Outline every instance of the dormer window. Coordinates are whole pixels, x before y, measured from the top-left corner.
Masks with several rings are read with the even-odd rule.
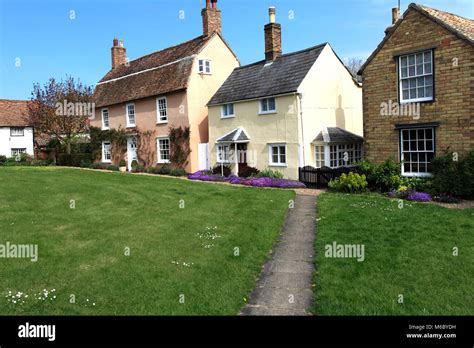
[[[199,73],[204,74],[211,74],[211,61],[206,59],[200,59],[199,62]]]
[[[433,61],[433,50],[428,50],[420,53],[405,55],[398,57],[399,71],[399,79],[400,101],[402,103],[432,101],[434,96]]]

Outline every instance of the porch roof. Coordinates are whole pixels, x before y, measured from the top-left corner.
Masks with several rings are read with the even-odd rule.
[[[249,142],[250,139],[247,134],[243,128],[240,127],[233,130],[220,138],[217,139],[217,143],[245,143]]]
[[[350,143],[361,143],[365,140],[360,136],[338,127],[328,127],[322,130],[313,141],[313,143],[341,143],[345,144]]]

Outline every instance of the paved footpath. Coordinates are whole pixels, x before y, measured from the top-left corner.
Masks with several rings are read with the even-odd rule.
[[[297,194],[294,208],[289,210],[283,231],[279,240],[272,253],[272,259],[265,264],[256,286],[251,295],[247,304],[240,314],[245,315],[310,315],[309,309],[313,300],[312,280],[314,268],[313,260],[314,252],[315,225],[316,213],[315,208],[316,196]]]

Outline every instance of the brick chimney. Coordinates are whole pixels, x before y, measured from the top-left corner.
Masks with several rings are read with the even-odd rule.
[[[400,18],[400,8],[396,7],[395,7],[393,8],[392,9],[392,25],[394,25]]]
[[[276,11],[275,7],[269,7],[269,23],[265,27],[265,57],[267,61],[273,61],[277,59],[282,53],[281,30],[281,25],[275,22],[276,15]]]
[[[115,37],[113,41],[113,46],[111,49],[112,65],[112,69],[114,69],[121,65],[127,64],[126,63],[126,50],[123,46],[123,40],[121,39],[120,41]]]
[[[217,0],[206,0],[206,7],[201,11],[203,22],[203,33],[205,36],[209,36],[216,32],[220,34],[222,30],[221,25],[221,11],[217,7]],[[210,6],[212,2],[212,7]]]

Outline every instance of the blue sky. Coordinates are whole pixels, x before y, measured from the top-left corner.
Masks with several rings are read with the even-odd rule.
[[[0,99],[30,99],[33,82],[43,83],[51,77],[62,78],[67,74],[79,78],[86,84],[93,85],[110,69],[110,49],[114,35],[123,38],[128,57],[134,59],[148,53],[194,38],[202,33],[200,10],[206,0],[0,0]],[[218,0],[218,6],[223,12],[223,34],[239,57],[242,65],[263,59],[264,53],[263,27],[268,21],[268,7],[274,5],[277,9],[277,21],[282,24],[283,38],[283,51],[287,53],[316,45],[323,42],[329,42],[341,58],[357,57],[366,59],[383,37],[385,28],[391,23],[391,7],[398,5],[396,0]],[[474,18],[474,0],[422,0],[423,4],[470,18]],[[402,12],[411,2],[402,0]]]

